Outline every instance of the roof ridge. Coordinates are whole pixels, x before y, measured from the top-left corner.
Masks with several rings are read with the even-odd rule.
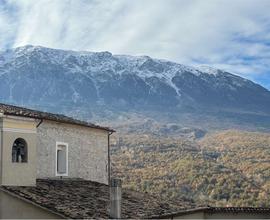
[[[25,117],[37,119],[41,119],[54,121],[64,123],[78,125],[86,127],[94,128],[111,132],[115,132],[114,130],[108,127],[99,126],[89,122],[80,120],[63,114],[60,114],[48,112],[22,107],[9,104],[0,103],[0,112],[4,114],[9,115]]]

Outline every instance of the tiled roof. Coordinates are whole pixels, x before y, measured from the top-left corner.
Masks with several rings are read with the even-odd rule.
[[[64,217],[69,218],[108,218],[109,204],[109,189],[108,185],[95,182],[78,179],[45,179],[38,179],[36,187],[8,186],[2,186],[3,189],[13,194],[52,211],[59,214]],[[123,189],[122,196],[122,218],[149,218],[152,216],[159,216],[175,212],[180,210],[184,210],[194,208],[195,204],[188,201],[180,201],[169,203],[151,195],[140,193]]]
[[[91,123],[79,120],[60,114],[56,114],[45,112],[34,110],[16,106],[4,104],[0,103],[0,112],[5,114],[8,115],[18,116],[31,118],[38,119],[50,120],[53,121],[65,123],[78,125],[93,128],[114,132],[114,130],[110,129],[111,128],[99,126]]]
[[[211,213],[218,213],[222,212],[231,213],[242,213],[240,212],[249,213],[268,213],[270,216],[270,207],[210,207],[208,208],[207,208],[206,212]]]
[[[213,207],[210,206],[206,207],[201,207],[193,208],[185,210],[181,210],[176,212],[171,212],[173,213],[159,215],[153,216],[150,218],[157,219],[172,219],[179,216],[185,216],[187,215],[196,213],[201,212],[212,214],[216,213],[223,214],[227,213],[234,214],[242,213],[249,214],[262,214],[269,217],[270,219],[270,207]]]

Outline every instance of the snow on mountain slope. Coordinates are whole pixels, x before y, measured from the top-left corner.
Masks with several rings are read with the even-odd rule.
[[[97,108],[105,112],[111,109],[129,111],[134,110],[139,111],[150,110],[171,112],[207,110],[223,111],[225,109],[231,109],[235,111],[240,111],[270,114],[270,92],[264,88],[250,81],[224,71],[207,67],[195,68],[164,60],[155,59],[145,56],[113,55],[109,52],[68,51],[29,45],[0,52],[0,101],[8,103],[53,108],[64,112],[68,109],[79,109],[86,112]]]

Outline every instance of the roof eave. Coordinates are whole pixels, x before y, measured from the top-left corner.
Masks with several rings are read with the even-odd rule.
[[[53,121],[56,122],[68,124],[76,125],[80,126],[85,127],[96,129],[103,130],[108,132],[112,132],[113,133],[117,131],[114,130],[106,127],[98,126],[93,126],[85,124],[82,124],[74,122],[70,122],[63,120],[57,120],[46,118],[34,116],[26,115],[21,115],[16,113],[4,112],[4,115],[8,115],[13,116],[29,118],[43,120]]]

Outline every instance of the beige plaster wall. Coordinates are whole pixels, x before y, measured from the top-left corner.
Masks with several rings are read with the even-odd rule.
[[[27,120],[14,117],[5,117],[1,119],[2,123],[1,132],[1,166],[1,185],[13,185],[28,186],[35,185],[36,181],[36,133],[35,122],[32,120]],[[28,161],[25,163],[12,163],[12,148],[14,141],[18,138],[22,138],[27,142]]]
[[[199,212],[194,212],[186,214],[178,215],[177,217],[177,215],[171,218],[174,219],[205,219],[205,215],[203,211],[197,211]]]
[[[57,219],[61,218],[59,216],[41,208],[12,196],[7,193],[0,190],[0,219]]]
[[[37,178],[49,178],[56,177],[56,142],[63,142],[68,144],[68,177],[77,178],[82,178],[108,184],[108,174],[107,170],[108,162],[107,154],[108,140],[108,132],[102,130],[67,124],[54,122],[45,120],[37,129]]]

